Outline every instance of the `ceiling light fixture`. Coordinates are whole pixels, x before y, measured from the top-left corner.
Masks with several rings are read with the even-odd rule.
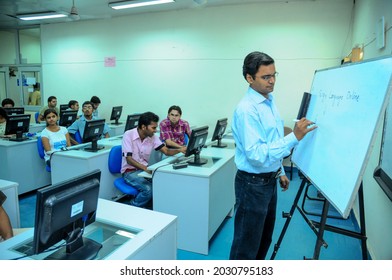
[[[140,7],[145,6],[155,5],[169,3],[175,2],[175,0],[136,0],[134,1],[125,1],[115,2],[109,3],[109,7],[116,10],[123,9]]]
[[[18,18],[18,19],[27,21],[34,20],[49,19],[58,18],[67,17],[68,15],[61,13],[50,11],[49,12],[45,12],[29,14],[20,14],[15,16]]]

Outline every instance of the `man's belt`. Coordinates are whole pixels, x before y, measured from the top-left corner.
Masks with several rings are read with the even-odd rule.
[[[278,178],[281,173],[281,168],[278,169],[278,170],[274,172],[260,173],[251,173],[240,170],[238,170],[239,172],[249,176],[252,176],[266,179],[277,178]]]

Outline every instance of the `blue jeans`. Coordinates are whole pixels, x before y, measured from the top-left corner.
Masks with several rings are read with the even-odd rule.
[[[261,260],[265,259],[271,243],[276,218],[277,192],[276,188],[277,184],[277,179],[273,178],[269,179],[258,177],[237,170],[235,181],[236,209],[234,225],[234,234],[233,241],[230,253],[230,259],[235,260]]]
[[[122,175],[125,182],[131,186],[137,189],[139,192],[136,196],[131,202],[131,205],[139,207],[144,207],[151,201],[152,197],[152,184],[151,180],[139,176],[137,175],[143,171],[141,170],[135,170],[137,171],[126,172]]]

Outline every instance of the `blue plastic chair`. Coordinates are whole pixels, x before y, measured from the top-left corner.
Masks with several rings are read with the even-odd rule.
[[[35,121],[38,125],[40,123],[38,119],[39,115],[39,112],[36,112],[35,115]]]
[[[79,144],[83,143],[83,141],[81,135],[79,131],[78,131],[74,134],[74,138]]]
[[[39,156],[43,159],[44,159],[45,153],[41,137],[38,137],[37,140],[37,147]],[[51,167],[49,166],[45,163],[46,169],[46,171],[51,172]]]
[[[112,147],[109,153],[108,161],[108,165],[109,171],[113,174],[120,174],[121,172],[122,153],[122,149],[121,145],[117,145],[117,146]],[[114,186],[118,189],[123,193],[127,195],[135,196],[138,194],[138,190],[131,186],[126,183],[122,177],[121,177],[114,180]]]

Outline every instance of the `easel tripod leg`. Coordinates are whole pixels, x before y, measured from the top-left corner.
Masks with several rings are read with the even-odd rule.
[[[302,181],[289,213],[290,214],[284,213],[281,214],[287,219],[280,235],[278,241],[274,246],[274,250],[272,254],[270,260],[274,260],[281,243],[289,225],[292,217],[296,208],[306,183],[308,183],[307,179],[304,178]]]

